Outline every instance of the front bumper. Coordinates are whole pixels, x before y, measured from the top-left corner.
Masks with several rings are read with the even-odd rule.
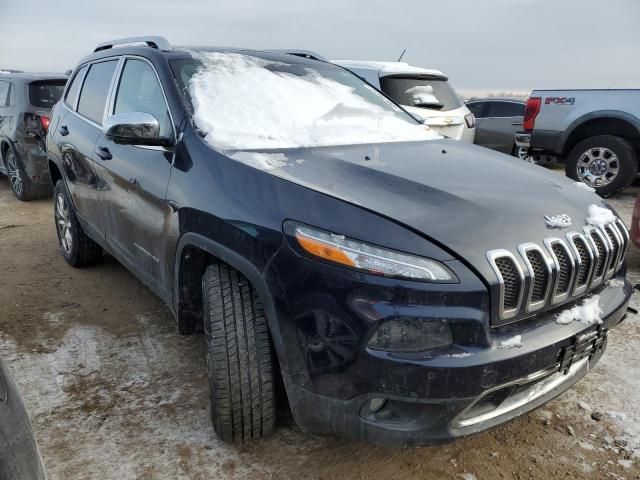
[[[292,270],[299,275],[279,285],[283,293],[294,288],[296,293],[285,297],[300,299],[291,308],[289,320],[280,320],[281,341],[286,347],[280,357],[286,391],[295,420],[303,430],[316,433],[329,433],[379,444],[411,446],[438,443],[470,435],[508,421],[543,404],[575,384],[600,358],[606,345],[606,334],[624,318],[632,290],[623,273],[599,290],[603,324],[591,327],[577,321],[567,325],[555,324],[556,310],[501,327],[489,327],[487,299],[482,285],[475,285],[458,264],[454,270],[462,277],[459,285],[420,284],[372,278],[312,262]],[[396,316],[446,318],[451,322],[456,343],[446,351],[417,354],[396,354],[371,349],[366,346],[373,325],[381,319]],[[501,344],[516,335],[523,337],[521,348],[501,349]],[[332,345],[331,334],[346,340],[340,345]],[[383,408],[370,410],[372,400]]]

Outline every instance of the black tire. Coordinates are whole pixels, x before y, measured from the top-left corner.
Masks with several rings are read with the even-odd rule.
[[[46,184],[38,184],[33,182],[26,173],[26,172],[19,157],[18,157],[10,146],[6,151],[4,160],[11,189],[18,200],[26,202],[39,198],[51,195],[51,187]]]
[[[243,275],[221,262],[208,267],[202,279],[204,328],[207,345],[207,361],[211,403],[211,414],[214,428],[218,436],[225,442],[238,442],[268,436],[272,431],[275,423],[274,354],[263,308],[250,282]]]
[[[56,184],[54,190],[54,217],[56,230],[60,247],[66,262],[72,266],[77,267],[81,267],[91,265],[97,263],[102,257],[102,247],[88,237],[81,227],[69,198],[67,190],[63,180],[59,180]]]
[[[631,144],[623,138],[611,135],[597,135],[581,141],[572,148],[567,158],[566,165],[566,175],[571,178],[577,181],[584,181],[580,178],[579,169],[583,168],[581,158],[590,152],[598,152],[599,149],[606,149],[613,153],[617,158],[618,173],[611,178],[610,182],[605,185],[588,185],[593,187],[599,195],[608,196],[630,185],[635,178],[638,170],[638,162],[635,150]]]

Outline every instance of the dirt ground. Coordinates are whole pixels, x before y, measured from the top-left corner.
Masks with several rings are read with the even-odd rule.
[[[0,178],[0,350],[21,390],[30,413],[49,477],[53,480],[80,479],[223,479],[227,478],[318,479],[548,479],[557,478],[640,479],[640,371],[637,367],[637,355],[640,350],[640,317],[631,315],[610,337],[608,352],[594,370],[579,384],[546,406],[492,431],[445,446],[413,449],[382,448],[335,438],[305,435],[290,421],[283,421],[271,438],[241,448],[219,442],[210,425],[203,336],[178,336],[171,314],[159,300],[110,256],[99,266],[78,270],[67,266],[58,251],[50,199],[23,204],[13,198],[5,178]],[[628,224],[637,188],[633,188],[611,200]],[[640,283],[640,256],[633,247],[628,259],[632,281]],[[633,300],[633,306],[640,309],[640,295]]]

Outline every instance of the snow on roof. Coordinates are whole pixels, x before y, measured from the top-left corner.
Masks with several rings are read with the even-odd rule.
[[[340,69],[324,74],[313,68],[303,65],[294,65],[238,53],[200,52],[192,54],[203,63],[188,84],[194,107],[194,121],[211,146],[223,150],[271,149],[407,141],[418,141],[441,138],[436,132],[416,123],[395,105],[370,87],[346,75],[344,84],[340,80],[344,73]],[[280,167],[283,159],[268,157],[251,160],[254,167],[268,170]]]
[[[428,69],[411,65],[405,62],[364,61],[354,60],[331,60],[331,62],[349,69],[353,68],[365,70],[378,71],[380,76],[395,74],[411,74],[432,75],[445,76],[441,71],[434,69]]]

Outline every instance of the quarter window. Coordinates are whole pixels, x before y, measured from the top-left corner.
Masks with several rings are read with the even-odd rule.
[[[105,109],[107,96],[113,75],[117,64],[117,60],[112,60],[91,65],[85,79],[81,92],[77,112],[95,122],[101,125]]]
[[[148,63],[140,60],[128,59],[124,66],[117,93],[114,109],[114,114],[137,112],[152,114],[159,122],[161,137],[170,137],[173,133],[167,107],[162,90],[154,70]]]
[[[475,102],[467,104],[468,109],[471,111],[476,118],[484,118],[486,110],[486,103],[482,102]]]
[[[9,99],[10,83],[6,81],[0,81],[0,107],[4,107],[9,105]]]
[[[489,106],[488,117],[516,117],[523,116],[524,114],[525,105],[520,103],[514,102],[507,102],[503,101],[501,102],[490,102]]]
[[[76,101],[83,77],[87,68],[88,67],[84,66],[78,70],[72,80],[66,94],[65,99],[65,103],[72,108],[75,108]]]

